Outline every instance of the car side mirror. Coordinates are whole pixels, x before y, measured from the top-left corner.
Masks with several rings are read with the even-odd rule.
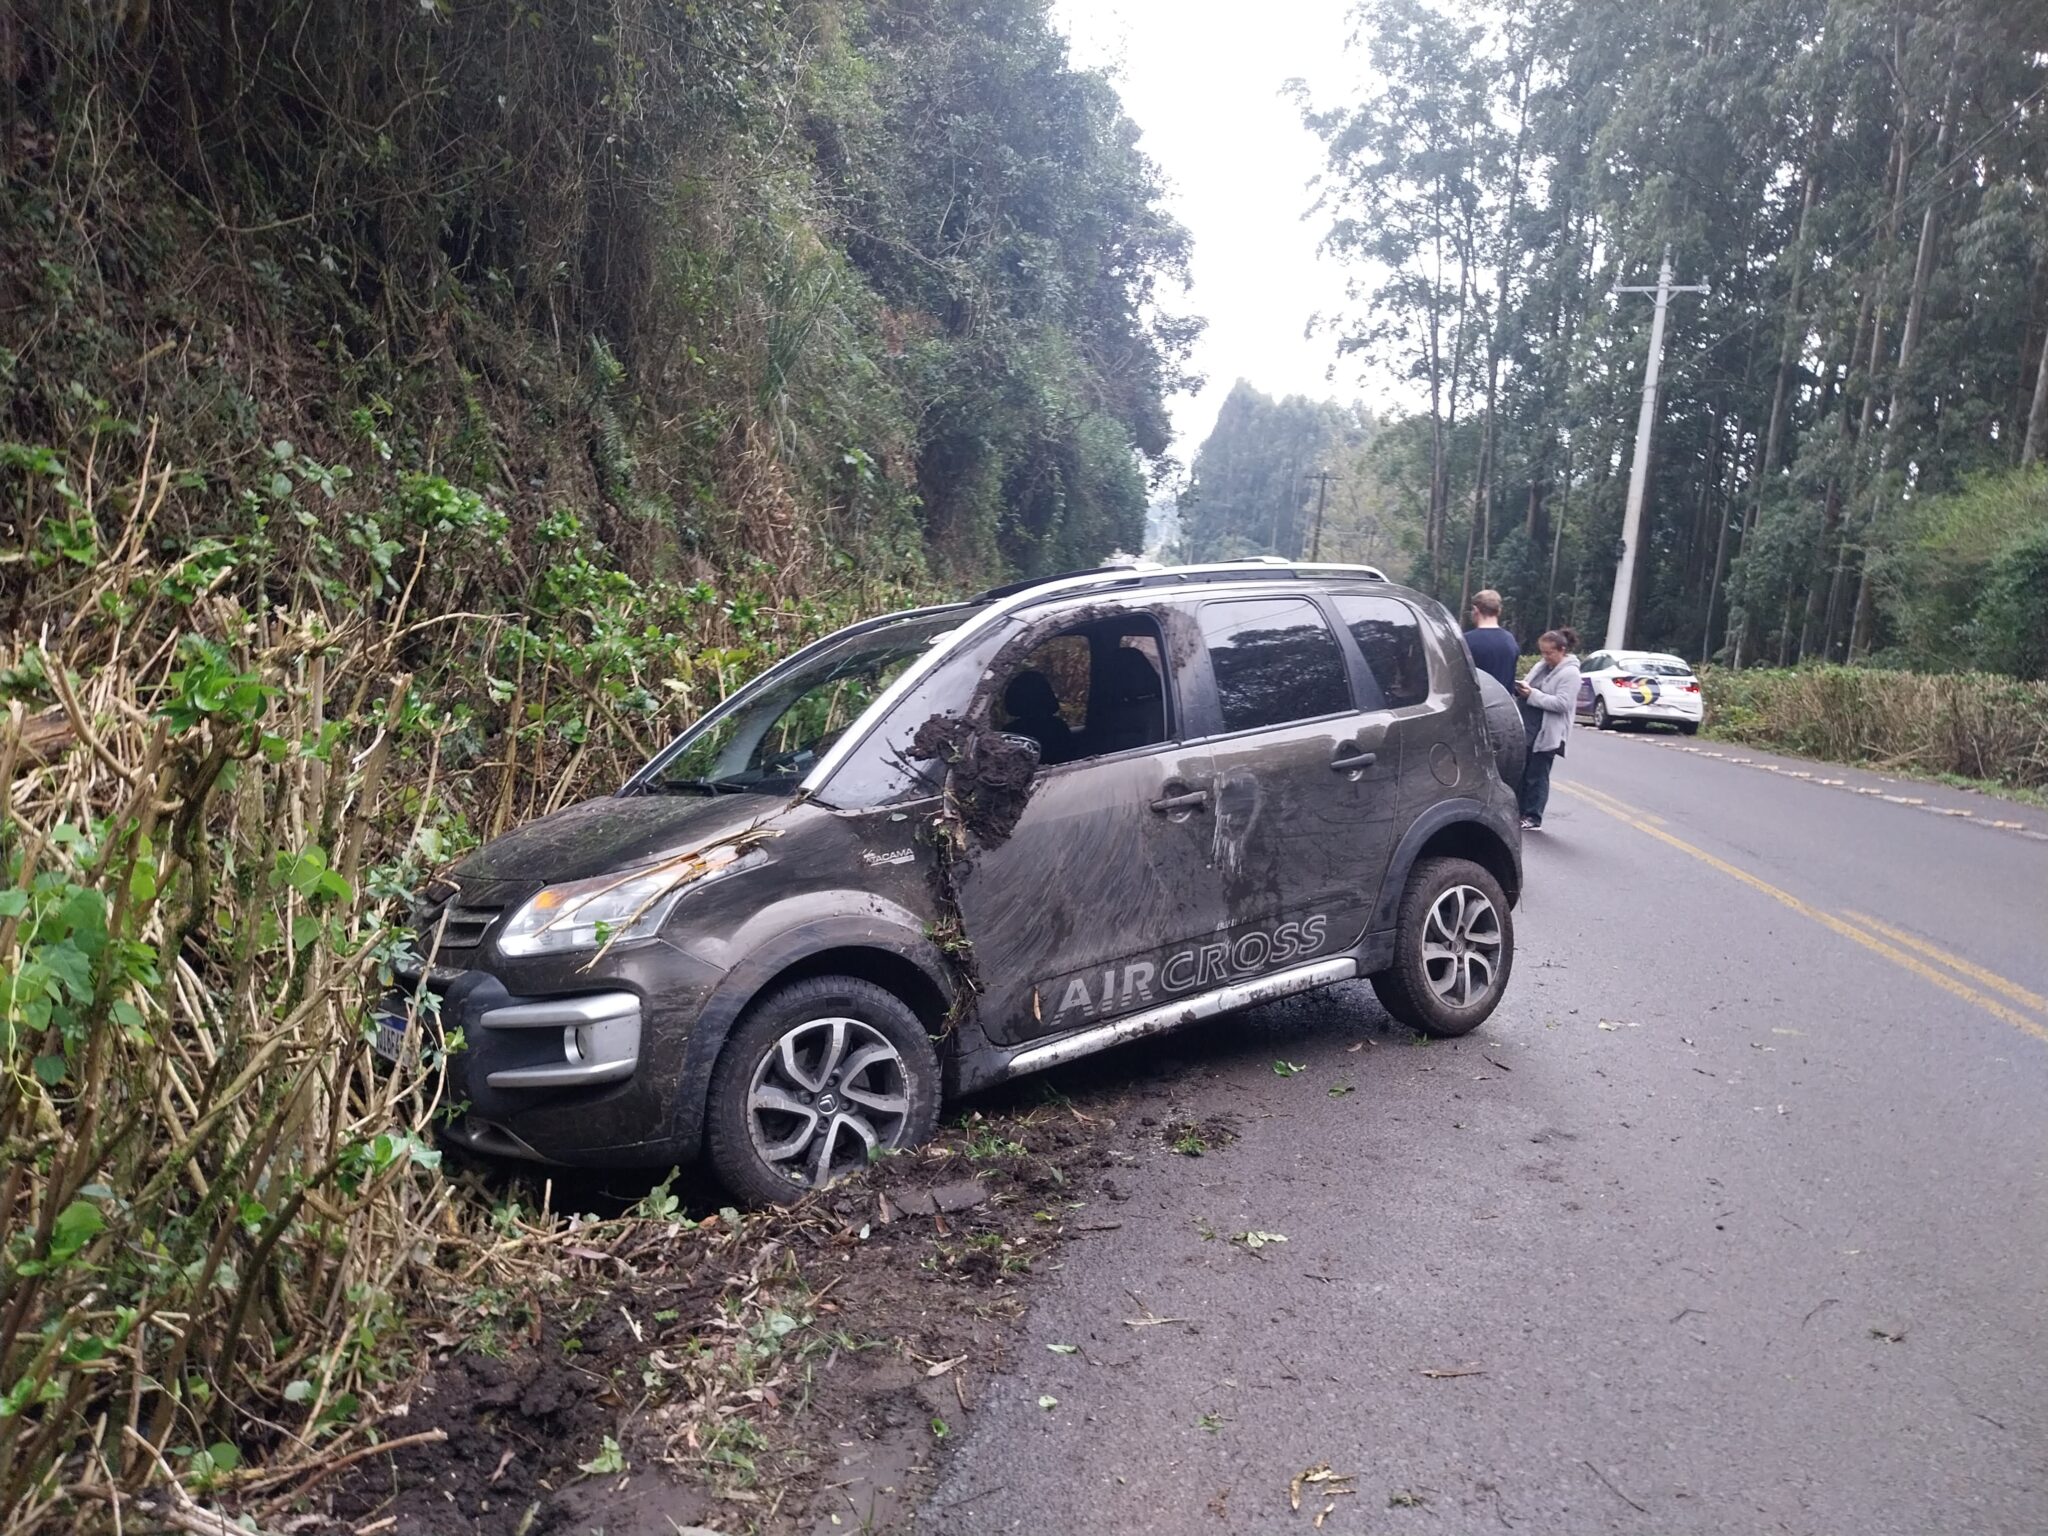
[[[1034,775],[1041,764],[1042,750],[1040,743],[1035,739],[1024,735],[1006,732],[991,733],[995,742],[1000,743],[1002,754],[1014,760],[1020,758],[1028,760],[1029,772],[1026,777]]]

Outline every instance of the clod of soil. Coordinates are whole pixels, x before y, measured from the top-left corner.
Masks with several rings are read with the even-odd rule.
[[[1169,1149],[1187,1156],[1199,1156],[1222,1149],[1238,1139],[1237,1122],[1229,1116],[1212,1116],[1200,1121],[1178,1120],[1170,1121],[1159,1130],[1161,1138]]]
[[[1035,782],[1037,756],[1025,742],[959,717],[941,714],[929,718],[915,734],[908,753],[916,761],[943,761],[948,768],[947,794],[971,837],[983,847],[994,848],[1008,839],[1026,807]]]

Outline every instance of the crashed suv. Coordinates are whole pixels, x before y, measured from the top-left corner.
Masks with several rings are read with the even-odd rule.
[[[589,1166],[708,1162],[732,1193],[755,1203],[785,1200],[932,1133],[943,1100],[1106,1048],[1284,995],[1364,976],[1396,1019],[1437,1037],[1465,1034],[1491,1014],[1509,980],[1521,864],[1512,777],[1523,746],[1511,703],[1486,695],[1443,608],[1364,567],[1257,563],[1084,572],[856,624],[791,655],[700,720],[614,794],[548,816],[484,846],[421,899],[416,949],[376,1016],[375,1045],[410,1060],[436,1028],[448,1045],[453,1139],[484,1152]]]

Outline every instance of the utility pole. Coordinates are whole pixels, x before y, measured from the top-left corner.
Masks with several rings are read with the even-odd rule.
[[[1672,293],[1709,293],[1708,284],[1674,286],[1669,246],[1665,248],[1656,286],[1617,286],[1616,293],[1655,293],[1656,299],[1616,576],[1604,649],[1624,649],[1633,594],[1633,578],[1641,532],[1652,433],[1656,415],[1667,305]]]
[[[1320,543],[1328,485],[1332,479],[1339,478],[1326,468],[1304,478],[1306,482],[1315,482],[1320,486],[1312,539],[1311,560],[1320,560]]]

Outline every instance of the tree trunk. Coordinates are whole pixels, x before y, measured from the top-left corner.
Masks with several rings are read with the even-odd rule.
[[[2040,357],[2020,462],[2022,467],[2028,467],[2038,462],[2044,448],[2048,446],[2048,332],[2043,334]]]
[[[1821,182],[1820,148],[1832,132],[1833,110],[1822,113],[1814,123],[1809,162],[1791,257],[1791,269],[1771,414],[1756,489],[1746,526],[1753,529],[1759,517],[1767,483],[1777,471],[1790,394],[1790,388],[1805,330],[1801,307],[1802,286],[1809,260],[1807,249],[1808,229]]]
[[[1440,538],[1447,536],[1447,522],[1450,499],[1450,455],[1455,445],[1454,438],[1459,395],[1459,385],[1464,366],[1468,326],[1466,316],[1470,295],[1472,263],[1468,223],[1467,238],[1459,242],[1460,284],[1456,316],[1457,328],[1454,340],[1443,429],[1445,444],[1441,469],[1443,484],[1439,498]],[[1469,581],[1471,545],[1468,537],[1465,580]]]
[[[1738,489],[1731,489],[1728,506],[1724,508],[1706,606],[1707,617],[1703,652],[1710,646],[1712,613],[1728,567],[1731,524],[1735,521],[1730,515],[1736,504]],[[1749,618],[1747,607],[1730,607],[1724,642],[1732,667],[1739,669],[1743,664],[1749,641]],[[1743,397],[1748,396],[1755,369],[1758,335],[1752,328],[1743,368],[1741,386]],[[1739,481],[1741,431],[1738,417],[1737,452],[1731,454],[1732,479]]]
[[[1873,429],[1878,376],[1882,361],[1890,272],[1890,249],[1895,241],[1902,215],[1908,169],[1906,113],[1902,104],[1893,144],[1893,193],[1884,231],[1862,406],[1857,436],[1859,464],[1869,445]],[[1832,659],[1844,620],[1851,556],[1857,553],[1857,534],[1852,512],[1845,514],[1843,532],[1830,585],[1826,633],[1826,654]],[[1894,62],[1895,72],[1903,40],[1896,40]]]
[[[1870,513],[1870,536],[1874,540],[1893,448],[1900,445],[1910,400],[1907,390],[1911,363],[1924,315],[1926,291],[1931,272],[1940,196],[1933,194],[1924,209],[1906,319],[1894,375]],[[1848,657],[1853,663],[1868,654],[1874,622],[1874,587],[1870,554],[1867,548],[1860,573]],[[1943,162],[1953,122],[1960,58],[1959,36],[1952,59],[1934,151],[1937,175],[1947,175]]]
[[[1508,197],[1503,222],[1503,255],[1497,262],[1496,307],[1488,328],[1485,418],[1482,431],[1479,467],[1475,482],[1473,517],[1481,532],[1481,580],[1485,584],[1490,567],[1491,539],[1491,509],[1494,500],[1496,409],[1502,339],[1510,291],[1512,266],[1504,253],[1517,225],[1522,187],[1522,172],[1529,130],[1528,86],[1535,55],[1533,45],[1523,58],[1517,90],[1520,108],[1520,120],[1509,177]],[[1462,596],[1459,611],[1462,615],[1469,591]]]
[[[1823,524],[1816,541],[1814,563],[1809,577],[1805,620],[1802,627],[1798,656],[1802,660],[1815,652],[1817,644],[1825,656],[1827,643],[1828,585],[1823,579],[1841,522],[1841,460],[1854,453],[1855,423],[1846,398],[1846,381],[1863,349],[1864,331],[1872,314],[1873,292],[1866,284],[1846,354],[1832,353],[1829,362],[1831,409],[1840,409],[1838,434],[1841,445],[1835,466],[1829,472],[1823,499]]]

